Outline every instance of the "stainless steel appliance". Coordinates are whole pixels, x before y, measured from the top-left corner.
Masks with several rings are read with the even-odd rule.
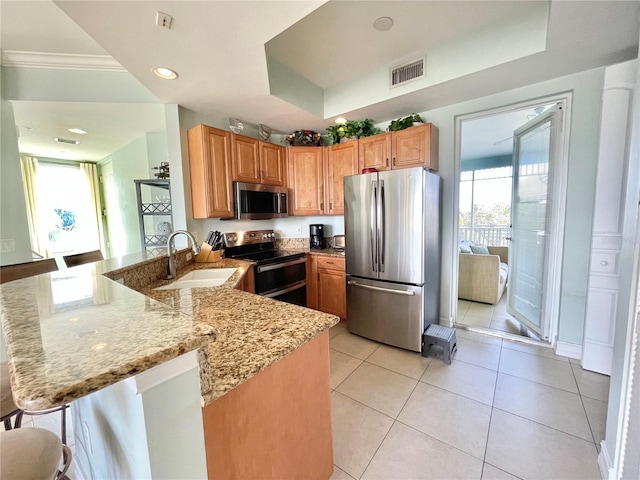
[[[275,234],[273,230],[256,230],[254,231],[224,233],[223,237],[225,248],[225,257],[252,261],[256,263],[254,272],[255,280],[255,293],[264,296],[306,307],[306,253],[299,251],[289,251],[275,250]]]
[[[262,219],[282,218],[288,216],[287,202],[288,188],[265,185],[253,184],[238,182],[233,182],[234,194],[234,219],[251,219],[255,220]]]
[[[324,224],[309,224],[310,232],[310,249],[321,249],[325,248],[324,228]]]
[[[345,247],[345,235],[334,235],[333,240],[333,245],[332,245],[335,250],[340,250],[344,251]]]
[[[415,351],[421,351],[422,334],[427,324],[438,323],[440,288],[440,221],[441,178],[420,167],[344,177],[347,292],[347,327],[351,332],[380,342]]]

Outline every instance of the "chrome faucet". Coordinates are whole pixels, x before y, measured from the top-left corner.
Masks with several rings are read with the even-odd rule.
[[[176,230],[169,235],[167,242],[168,268],[166,279],[171,279],[175,278],[176,274],[176,265],[175,250],[172,246],[172,243],[175,236],[179,234],[184,234],[191,240],[192,244],[192,250],[194,255],[200,254],[200,248],[195,239],[193,235],[189,232],[185,230]]]

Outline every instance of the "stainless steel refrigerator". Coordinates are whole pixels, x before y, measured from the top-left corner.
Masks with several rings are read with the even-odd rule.
[[[428,323],[439,323],[441,236],[440,204],[441,200],[441,178],[423,168],[417,167],[351,176],[344,178],[347,293],[347,328],[352,333],[387,344],[414,351],[421,351],[422,334]]]

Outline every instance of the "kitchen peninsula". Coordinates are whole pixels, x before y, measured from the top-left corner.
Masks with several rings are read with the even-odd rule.
[[[76,448],[75,466],[84,478],[187,478],[259,477],[264,478],[329,478],[332,466],[328,339],[327,329],[339,321],[336,317],[237,290],[252,264],[226,259],[215,264],[188,264],[182,251],[177,277],[198,268],[237,268],[236,272],[219,288],[153,290],[169,282],[161,280],[167,258],[147,259],[139,255],[99,262],[4,284],[0,288],[3,324],[16,402],[23,409],[40,410],[71,402]]]

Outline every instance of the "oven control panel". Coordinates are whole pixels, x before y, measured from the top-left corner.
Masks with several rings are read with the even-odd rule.
[[[223,236],[225,247],[229,248],[243,245],[267,243],[275,243],[276,237],[274,230],[254,230],[256,231],[236,232],[225,233]]]

